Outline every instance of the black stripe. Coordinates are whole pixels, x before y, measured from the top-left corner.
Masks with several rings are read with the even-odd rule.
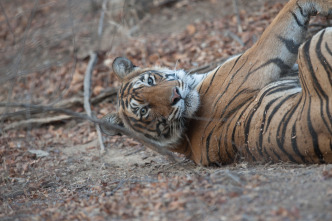
[[[301,94],[302,92],[301,100],[303,99],[305,100],[301,103],[303,104],[302,107],[301,111],[300,112],[300,116],[303,116],[303,114],[305,107],[306,102],[308,94],[308,87],[303,77],[303,73],[302,73],[298,75],[300,76],[299,77],[301,81],[302,86],[302,90]],[[301,59],[298,60],[301,61]]]
[[[221,142],[221,138],[219,136],[217,141],[218,145],[218,152],[219,160],[223,165],[223,160],[221,156],[220,146]]]
[[[320,163],[325,163],[324,158],[323,160],[323,155],[320,149],[319,150],[318,136],[313,127],[312,124],[310,117],[311,113],[311,107],[310,109],[311,103],[311,99],[309,99],[309,104],[307,116],[307,120],[309,131],[311,135],[312,140],[314,149],[316,155],[319,159]]]
[[[121,105],[123,109],[126,109],[128,107],[125,107],[125,104],[123,99],[119,100],[121,101]]]
[[[246,104],[249,106],[251,102],[247,101],[249,100],[244,100],[244,101],[228,112],[228,113],[225,117],[221,118],[222,121],[226,121],[227,119],[228,123],[227,126],[224,126],[225,130],[224,130],[225,132],[223,133],[225,137],[224,142],[225,150],[226,150],[228,155],[230,158],[230,160],[233,160],[233,157],[231,157],[228,151],[228,146],[227,144],[229,140],[227,138],[226,140],[229,130],[230,132],[230,126],[232,123],[236,115],[235,112],[241,108]],[[232,141],[231,139],[233,153],[232,156],[234,156],[234,154],[238,152],[237,147],[235,146],[233,134],[232,135]],[[242,111],[241,116],[243,113],[246,109]],[[220,124],[218,130],[220,127],[220,125],[224,125],[222,124]],[[236,126],[234,126],[233,130],[234,130]],[[231,118],[229,117],[232,115],[233,115]],[[246,91],[245,89],[244,91]]]
[[[214,103],[216,104],[218,103],[220,99],[221,99],[228,89],[228,88],[231,84],[233,80],[234,77],[236,76],[246,63],[248,59],[248,56],[246,60],[236,72],[231,78],[226,87],[219,97],[218,98],[216,102]],[[236,64],[239,60],[242,55],[241,55],[236,59],[235,63],[232,68],[231,71],[228,72],[229,75],[233,69],[234,68]],[[205,127],[203,133],[205,134],[206,131],[209,126],[212,122],[211,120]],[[215,116],[212,116],[212,118],[215,118]],[[227,153],[227,150],[226,151]]]
[[[150,73],[148,74],[153,74],[158,76],[162,78],[163,78],[165,77],[161,75],[159,71],[152,70],[148,72]]]
[[[227,137],[227,134],[229,130],[229,127],[231,123],[235,116],[234,113],[238,110],[244,105],[246,104],[250,104],[250,102],[248,99],[244,99],[241,103],[234,107],[233,109],[229,110],[225,116],[223,116],[229,106],[230,105],[231,105],[233,101],[236,101],[236,99],[239,95],[243,94],[248,95],[246,94],[254,92],[257,90],[253,90],[243,89],[243,90],[233,97],[231,101],[229,101],[227,105],[224,109],[219,119],[222,121],[220,122],[224,122],[228,121],[229,122],[227,126],[226,127],[225,137]],[[225,139],[224,140],[224,144],[227,154],[232,161],[232,155],[230,155],[228,151],[227,141],[229,140]],[[232,148],[234,153],[238,152],[237,151],[236,145],[232,144]],[[218,129],[225,125],[222,123],[220,123]],[[232,114],[234,116],[230,119],[229,119]]]
[[[285,91],[297,88],[299,87],[296,85],[290,85],[292,86],[284,85],[278,85],[272,88],[278,88],[275,90],[271,91],[265,95],[268,96],[269,96],[279,92],[285,92]]]
[[[308,163],[308,162],[302,154],[301,154],[297,145],[297,141],[296,128],[296,123],[294,123],[292,129],[291,138],[291,142],[293,150],[297,155],[301,158],[302,162],[307,163]]]
[[[281,37],[283,36],[278,36],[279,40],[283,42],[285,45],[288,51],[293,54],[297,54],[298,53],[298,49],[300,45],[300,44],[295,43],[292,39],[288,39]]]
[[[229,161],[232,161],[233,159],[232,155],[229,153],[226,143],[228,142],[224,142],[228,139],[226,139],[226,135],[225,134],[220,135],[223,136],[221,135],[225,136],[223,137],[224,143],[225,144],[224,149],[228,158]]]
[[[232,67],[229,72],[230,73],[231,73],[233,69],[236,65],[239,60],[242,56],[244,54],[240,54],[242,55],[239,55],[237,59],[235,61]],[[198,91],[200,93],[201,93],[202,85],[202,83]],[[222,64],[218,69],[219,71],[219,68],[223,67],[224,64]],[[240,69],[241,69],[246,62],[244,62],[244,63]],[[233,78],[235,75],[231,78],[233,79]],[[217,103],[219,100],[218,98],[218,100]],[[232,58],[231,59],[232,61]],[[227,87],[228,89],[228,86]]]
[[[225,113],[228,107],[235,101],[238,101],[236,100],[240,95],[244,94],[246,95],[257,92],[257,90],[254,90],[244,89],[239,92],[228,102],[226,106],[223,110],[221,114],[219,119],[223,120],[221,121],[226,121],[230,115],[231,115],[244,105],[245,103],[250,102],[250,99],[247,99],[243,101],[243,102],[239,104],[231,110],[227,111],[227,115],[225,116],[223,116]]]
[[[132,94],[132,99],[133,99],[138,102],[142,104],[143,103],[145,103],[145,99],[140,99],[139,96],[141,94],[137,93],[134,93],[136,94]]]
[[[290,11],[290,12],[292,15],[298,26],[302,27],[300,28],[305,28],[305,25],[300,22],[297,16],[294,12]]]
[[[178,108],[174,111],[173,116],[174,116],[179,112],[179,108]]]
[[[204,95],[207,93],[213,83],[213,81],[215,77],[218,72],[218,70],[219,70],[221,66],[219,66],[213,75],[213,76],[210,82],[209,81],[209,86],[208,87],[203,94]]]
[[[271,149],[272,151],[279,161],[282,161],[281,158],[277,153],[277,151],[276,153],[274,149]]]
[[[201,94],[201,91],[203,84],[202,82],[198,90],[198,93]]]
[[[284,61],[283,61],[279,58],[272,58],[274,59],[270,59],[266,62],[255,69],[251,71],[251,69],[248,73],[246,77],[243,81],[241,85],[245,83],[248,79],[250,75],[262,68],[264,68],[269,65],[271,64],[275,64],[276,65],[280,68],[281,72],[283,72],[287,70],[291,69],[291,67],[285,64]],[[252,66],[253,67],[255,64]]]
[[[233,81],[233,78],[236,76],[246,63],[248,59],[247,57],[247,59],[241,66],[233,75],[227,85],[222,94],[220,95],[215,103],[216,105],[219,101],[224,95]],[[232,68],[228,73],[228,75],[232,72],[233,68]],[[239,58],[235,61],[237,62]],[[234,63],[234,66],[233,67],[236,65]]]
[[[318,144],[318,140],[317,133],[315,132],[311,122],[310,116],[311,98],[309,93],[309,105],[307,115],[307,120],[309,131],[311,135],[313,144],[314,151],[316,155],[319,159],[321,163],[322,163],[326,162],[324,161],[322,153],[319,148]],[[314,75],[313,67],[312,65],[309,51],[310,47],[311,41],[307,41],[304,45],[303,48],[304,54],[303,52],[305,59],[306,59],[308,68],[312,76]]]
[[[279,122],[278,128],[277,129],[276,140],[278,147],[288,158],[291,162],[296,162],[296,160],[286,151],[284,147],[285,133],[288,123],[291,117],[288,117],[288,118],[285,123],[285,119],[288,114],[289,115],[291,116],[293,114],[289,114],[291,111],[291,109],[287,111]],[[284,126],[282,131],[282,135],[280,135],[280,130],[282,126],[283,124]]]
[[[206,140],[206,154],[207,158],[206,156],[208,163],[208,164],[212,164],[211,163],[209,156],[210,141],[210,140],[215,128],[213,128],[211,132],[209,134]]]
[[[175,78],[175,73],[171,74],[165,74],[165,78],[167,79],[167,78],[171,77]]]
[[[284,119],[280,121],[284,124],[283,125],[282,133],[281,137],[285,137],[287,127],[289,123],[300,104],[301,100],[302,99],[298,99],[298,102],[294,105],[293,105],[292,109],[289,109],[292,111],[290,111],[288,116],[287,119]],[[294,148],[293,144],[293,140],[295,139],[291,139],[292,144],[294,152],[299,155],[303,162],[304,160],[304,159],[300,152],[299,152],[297,148]],[[293,127],[296,125],[296,122],[294,122]],[[281,144],[282,148],[283,148],[284,143]],[[293,128],[292,131],[295,131],[295,128]],[[286,152],[286,150],[282,151],[285,152]],[[279,133],[279,129],[278,127],[278,131]],[[283,116],[286,117],[286,116],[287,115]],[[279,145],[278,145],[279,147],[281,146]],[[291,160],[290,157],[289,159]],[[295,140],[296,142],[296,139]]]
[[[127,83],[123,89],[123,93],[125,93],[126,89],[128,94],[129,92],[132,87],[132,83]],[[128,86],[129,86],[129,87],[128,88]],[[122,93],[122,95],[123,95],[123,94]]]
[[[325,33],[325,29],[321,34],[318,41],[316,45],[316,49],[315,50],[317,55],[320,62],[324,68],[328,73],[332,73],[332,69],[330,65],[327,63],[328,59],[326,59],[322,53],[321,48],[323,37]],[[332,85],[332,81],[330,77],[328,75],[329,82],[330,80],[330,85]]]
[[[235,61],[232,67],[233,68],[231,68],[229,73],[232,72],[232,71],[241,57],[242,57],[243,54],[239,55],[239,56]]]
[[[263,139],[264,129],[266,118],[267,113],[270,108],[279,98],[276,98],[272,100],[268,102],[269,103],[265,106],[263,114],[263,118],[262,121],[259,135],[259,139],[258,150],[261,156],[263,156],[262,151],[264,148],[264,152],[268,155],[266,156],[269,156],[266,151],[266,150],[263,146]]]
[[[141,123],[143,122],[139,122],[141,121],[135,118],[126,116],[128,117],[126,118],[130,121],[128,122],[135,123]]]
[[[235,150],[235,153],[238,152],[238,149],[236,145],[235,144],[235,135],[237,124],[235,124],[234,128],[233,126],[232,137],[231,135],[232,139],[232,146],[234,152]],[[239,117],[236,121],[236,123],[239,122],[240,119],[243,115],[246,110],[247,112],[247,107],[250,106],[251,103],[248,102],[246,106],[243,110],[239,116]]]
[[[296,3],[297,5],[301,14],[303,17],[307,17],[307,15],[305,15],[303,9],[302,8],[298,3],[297,1]]]
[[[152,140],[157,141],[159,140],[157,139],[152,136],[148,134],[144,134],[145,137]]]
[[[248,141],[250,126],[252,119],[254,116],[256,112],[260,107],[264,98],[265,98],[265,95],[274,90],[277,86],[273,87],[268,89],[269,90],[264,91],[262,95],[260,97],[258,101],[255,105],[255,106],[251,112],[251,113],[247,119],[244,132],[245,140],[245,144],[248,145]],[[262,153],[260,148],[259,147],[257,148],[260,155],[262,156]],[[252,156],[254,160],[254,156],[250,153]],[[246,149],[249,151],[251,151],[248,148]],[[259,132],[262,133],[262,132],[263,131]]]
[[[125,91],[129,84],[130,84],[132,83],[128,82],[122,87],[121,86],[120,93],[122,97],[124,92]]]
[[[281,70],[282,71],[288,70],[292,68],[291,67],[285,64],[285,63],[282,59],[278,58],[273,58],[275,59],[271,59],[270,62],[276,64]]]
[[[319,60],[322,66],[323,66],[327,73],[332,73],[332,69],[327,63],[326,64],[327,60],[322,53],[321,48],[323,37],[324,33],[325,35],[325,29],[321,34],[318,41],[316,45],[316,49],[315,50]],[[330,113],[329,106],[329,99],[328,95],[324,92],[323,91],[323,96],[326,103],[325,108],[326,113],[327,113],[330,125],[327,122],[323,114],[323,103],[320,97],[319,96],[321,103],[321,108],[322,118],[325,125],[331,134],[332,134],[332,132],[330,128],[331,126],[332,121],[332,117]],[[330,76],[327,76],[328,80],[329,78],[330,85],[332,85],[332,82]]]
[[[249,149],[248,140],[250,125],[251,120],[256,110],[254,109],[253,109],[249,112],[252,112],[248,115],[249,117],[249,119],[247,118],[248,119],[246,123],[245,121],[245,131],[244,129],[245,141],[244,146],[249,156],[251,156],[252,160],[255,161],[256,161],[256,159]]]
[[[283,104],[295,94],[290,94],[292,95],[289,95],[280,101],[280,103],[274,107],[274,108],[270,114],[267,122],[267,125],[266,125],[264,133],[267,131],[270,125],[272,119]]]
[[[128,89],[128,94],[130,91],[130,89],[133,88],[133,94],[134,93],[138,93],[136,91],[141,89],[145,87],[144,85],[138,86],[140,87],[134,88],[132,86],[132,84]]]

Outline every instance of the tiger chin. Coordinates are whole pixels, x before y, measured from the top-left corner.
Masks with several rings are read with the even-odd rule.
[[[136,66],[129,60],[123,57],[118,57],[113,62],[112,67],[114,72],[122,84],[119,90],[118,97],[117,112],[111,113],[104,116],[103,119],[114,125],[123,126],[138,136],[143,136],[149,139],[150,142],[159,146],[172,149],[175,145],[179,143],[186,129],[186,124],[190,118],[192,118],[199,107],[200,103],[199,95],[195,87],[201,82],[202,77],[195,77],[186,73],[182,70],[172,70],[160,67],[148,68],[143,69]],[[115,135],[115,132],[106,125],[100,127],[104,133],[110,135]]]
[[[290,0],[266,29],[258,41],[249,49],[242,54],[231,58],[215,69],[205,74],[188,74],[181,70],[177,71],[159,67],[139,68],[126,58],[116,58],[112,66],[114,72],[122,83],[118,93],[117,111],[102,118],[108,122],[131,131],[139,138],[143,137],[149,143],[181,153],[201,166],[232,164],[239,158],[250,162],[288,162],[309,164],[310,163],[332,163],[332,27],[322,30],[305,42],[310,17],[318,14],[326,16],[332,14],[332,0]],[[114,135],[115,131],[105,125],[101,127],[106,134]]]

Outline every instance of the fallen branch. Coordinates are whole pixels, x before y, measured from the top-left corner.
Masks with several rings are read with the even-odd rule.
[[[93,116],[89,116],[85,114],[75,112],[71,110],[53,107],[50,106],[36,105],[20,103],[0,103],[0,107],[6,107],[6,106],[14,108],[28,108],[31,110],[29,111],[38,110],[44,112],[56,112],[65,114],[73,117],[76,118],[87,120],[96,124],[102,125],[115,131],[115,132],[123,134],[133,138],[137,140],[142,143],[147,145],[147,147],[156,152],[167,157],[173,162],[177,162],[181,159],[173,154],[171,151],[162,146],[152,143],[148,138],[141,136],[136,135],[134,134],[130,131],[123,127],[118,126],[110,123],[104,120],[99,119]]]
[[[84,83],[84,108],[88,116],[90,117],[92,116],[91,109],[90,101],[91,93],[91,85],[92,73],[95,65],[97,61],[97,54],[96,52],[92,52],[91,54],[90,52],[90,58],[87,69],[85,74]],[[104,0],[103,2],[101,15],[99,20],[98,33],[98,37],[100,38],[102,34],[103,30],[103,26],[104,16],[106,8],[106,1]],[[105,153],[105,148],[104,143],[99,124],[96,124],[96,129],[101,153]]]
[[[242,186],[244,185],[244,184],[239,177],[235,175],[232,173],[228,170],[228,169],[224,171],[226,175],[234,181]]]
[[[227,30],[226,33],[226,35],[230,37],[234,40],[238,42],[243,48],[245,45],[242,40],[241,38],[231,31]]]
[[[27,120],[16,122],[13,123],[8,125],[3,128],[3,131],[13,130],[14,129],[21,128],[25,128],[31,126],[37,126],[39,125],[52,123],[67,120],[73,117],[66,115],[61,115],[57,116],[44,118],[32,118]]]
[[[92,116],[91,109],[90,101],[91,91],[91,81],[93,69],[97,61],[97,54],[94,52],[90,54],[90,60],[85,74],[84,83],[84,107],[85,111],[90,118]],[[102,136],[99,125],[97,123],[96,125],[96,129],[101,153],[103,153],[105,152],[105,148]]]
[[[84,98],[80,96],[81,97],[76,96],[68,99],[62,100],[54,105],[54,107],[67,109],[72,108],[76,106],[82,106],[84,102]],[[110,88],[106,90],[105,90],[95,97],[91,98],[91,105],[95,105],[101,102],[105,99],[112,96],[116,95],[118,88]],[[18,111],[10,113],[4,114],[2,115],[4,120],[8,120],[9,119],[14,120],[18,120],[26,115],[26,111],[24,110],[22,111]],[[30,115],[34,115],[42,112],[39,110],[31,110],[31,111]]]
[[[91,52],[93,53],[90,53],[90,59],[85,73],[84,82],[84,108],[87,115],[91,117],[91,109],[90,104],[91,88],[91,78],[93,70],[94,67],[97,61],[97,55],[95,52]]]
[[[241,33],[243,32],[241,22],[239,11],[238,6],[238,0],[233,0],[233,7],[235,15],[236,15],[237,23],[238,32]]]
[[[125,156],[129,156],[135,154],[144,150],[145,150],[145,147],[144,146],[140,148],[139,149],[126,154],[123,155]]]

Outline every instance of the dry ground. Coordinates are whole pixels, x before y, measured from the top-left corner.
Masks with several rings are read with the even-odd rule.
[[[105,137],[106,153],[100,154],[94,125],[89,122],[57,114],[25,112],[20,115],[17,111],[15,116],[1,115],[0,156],[0,220],[294,220],[332,220],[332,165],[252,164],[241,162],[219,168],[208,168],[200,167],[185,159],[177,163],[173,163],[163,156],[155,153],[128,137]],[[122,0],[108,2],[103,37],[96,36],[100,14],[99,1],[95,7],[91,5],[91,1],[1,1],[0,34],[1,57],[0,65],[1,103],[9,102],[55,105],[67,101],[61,107],[82,113],[82,84],[90,50],[98,51],[99,59],[93,76],[93,97],[97,97],[109,88],[119,85],[108,66],[115,57],[125,55],[139,65],[149,65],[156,64],[187,69],[196,68],[241,52],[252,45],[283,5],[274,1],[239,1],[243,33],[239,33],[231,1],[192,1],[182,0],[170,6],[151,7],[146,14],[132,8],[122,13]],[[93,110],[99,117],[114,109],[114,94],[93,104]],[[314,21],[311,31],[327,24],[322,18]],[[18,110],[1,108],[2,114],[13,113]],[[45,122],[26,121],[40,118]],[[57,115],[58,120],[50,119]]]

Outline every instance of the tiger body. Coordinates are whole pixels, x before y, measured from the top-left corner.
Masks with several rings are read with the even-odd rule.
[[[123,82],[118,97],[118,111],[104,117],[108,122],[115,123],[149,139],[151,143],[184,154],[198,164],[205,165],[219,165],[231,163],[239,157],[249,161],[273,162],[286,161],[301,163],[332,163],[332,157],[332,40],[332,28],[328,28],[318,33],[308,41],[303,43],[310,16],[319,13],[325,15],[332,14],[332,0],[309,1],[293,0],[288,3],[265,31],[259,41],[251,48],[241,55],[235,56],[209,73],[189,75],[182,71],[177,71],[155,67],[144,69],[133,66],[129,60],[119,59],[114,61],[113,70]],[[294,73],[296,58],[299,69]]]

